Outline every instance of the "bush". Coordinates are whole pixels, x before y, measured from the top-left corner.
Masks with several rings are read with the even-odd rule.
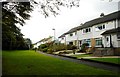
[[[53,49],[49,48],[47,51],[47,53],[51,54],[55,51]]]
[[[74,45],[72,45],[72,50],[76,49],[78,48]]]
[[[73,50],[78,48],[74,45],[69,45],[68,43],[67,48],[67,50]]]
[[[38,47],[41,49],[47,48],[47,45],[46,44],[42,44]]]
[[[44,52],[47,52],[48,48],[45,48],[41,50]]]
[[[86,52],[87,48],[88,45],[89,47],[89,44],[87,43],[83,43],[81,47],[80,53],[81,52]]]

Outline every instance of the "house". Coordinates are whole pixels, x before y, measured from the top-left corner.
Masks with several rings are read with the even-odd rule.
[[[65,33],[58,37],[60,39],[58,39],[60,43],[65,44],[66,44],[66,37],[65,36],[66,34]]]
[[[67,39],[65,40],[67,44],[70,44],[75,45],[79,47],[84,43],[88,43],[89,45],[89,47],[113,47],[111,46],[116,47],[120,47],[120,27],[119,29],[120,25],[120,11],[119,11],[106,15],[102,14],[99,18],[94,19],[84,23],[84,24],[81,25],[77,27],[75,27],[70,30],[64,34],[64,36],[58,38],[63,38],[63,37]]]
[[[50,36],[47,38],[42,39],[34,44],[34,48],[38,48],[38,46],[42,45],[40,44],[51,43],[53,41],[54,41],[52,36]]]

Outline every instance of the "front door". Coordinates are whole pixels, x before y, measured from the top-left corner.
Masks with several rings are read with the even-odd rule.
[[[105,41],[106,39],[106,47],[110,47],[110,36],[106,36]]]

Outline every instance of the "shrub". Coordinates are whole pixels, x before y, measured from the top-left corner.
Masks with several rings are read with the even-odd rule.
[[[89,44],[87,43],[83,43],[81,47],[80,53],[81,52],[86,52],[87,48],[88,45],[89,47]]]
[[[76,49],[78,48],[74,45],[72,45],[72,50]]]
[[[74,45],[72,45],[68,44],[67,46],[67,50],[73,50],[78,48]]]
[[[47,47],[47,45],[46,44],[42,44],[38,47],[41,49],[43,49]]]
[[[67,50],[72,50],[72,45],[67,44],[69,45],[67,45]]]
[[[47,51],[47,53],[51,54],[55,51],[51,48],[49,48]]]
[[[41,50],[44,52],[47,52],[48,48],[45,48]]]

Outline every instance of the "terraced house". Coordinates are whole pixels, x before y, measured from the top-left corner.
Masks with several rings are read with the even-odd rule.
[[[116,11],[116,12],[106,15],[105,15],[102,13],[99,18],[94,19],[84,23],[85,24],[81,24],[80,26],[72,28],[72,29],[60,36],[59,38],[61,42],[62,43],[75,45],[79,47],[84,43],[88,43],[89,45],[89,47],[120,47],[120,11]]]
[[[54,41],[53,38],[53,36],[50,36],[47,38],[42,39],[34,44],[34,48],[38,48],[38,46],[40,46],[42,44],[49,43],[53,41]]]

